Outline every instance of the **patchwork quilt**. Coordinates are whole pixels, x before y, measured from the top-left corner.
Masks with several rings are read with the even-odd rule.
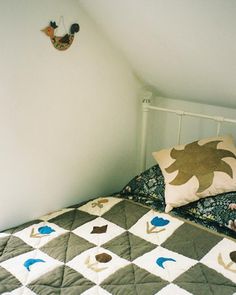
[[[101,197],[73,207],[54,212],[21,226],[0,233],[0,294],[25,295],[47,295],[51,294],[76,295],[137,295],[211,295],[229,295],[236,294],[236,241],[203,229],[167,214],[158,212],[150,208],[123,198],[113,197]]]

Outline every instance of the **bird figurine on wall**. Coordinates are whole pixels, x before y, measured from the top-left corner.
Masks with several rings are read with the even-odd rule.
[[[47,36],[49,36],[52,43],[55,48],[59,50],[64,50],[68,49],[71,45],[74,39],[74,34],[78,32],[79,32],[80,28],[79,24],[75,23],[71,25],[69,35],[68,33],[63,36],[55,36],[55,29],[58,28],[55,21],[51,21],[49,26],[48,26],[44,29],[40,31],[44,32]]]

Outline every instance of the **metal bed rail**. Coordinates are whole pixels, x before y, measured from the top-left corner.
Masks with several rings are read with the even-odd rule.
[[[173,113],[177,115],[178,117],[177,143],[180,144],[180,140],[182,127],[182,120],[183,116],[195,117],[215,121],[217,125],[216,128],[216,135],[219,136],[221,127],[224,122],[236,124],[236,120],[235,119],[227,118],[219,116],[211,116],[203,114],[196,113],[184,111],[182,110],[165,108],[161,107],[153,106],[151,104],[152,93],[148,91],[143,95],[142,108],[142,118],[141,137],[140,160],[140,169],[141,171],[145,170],[146,166],[147,141],[147,133],[148,117],[148,113],[150,110],[153,111],[159,111],[169,113]]]

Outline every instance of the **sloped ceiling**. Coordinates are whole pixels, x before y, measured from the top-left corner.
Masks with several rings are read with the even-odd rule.
[[[236,107],[236,0],[231,0],[78,0],[81,7],[85,9],[116,47],[120,50],[132,67],[136,75],[147,85],[156,90],[159,95],[174,98],[232,107]]]

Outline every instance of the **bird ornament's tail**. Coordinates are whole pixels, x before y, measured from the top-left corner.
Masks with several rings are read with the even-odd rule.
[[[78,23],[74,23],[73,25],[72,23],[70,30],[70,34],[72,34],[72,35],[78,32],[79,32],[80,28],[80,27]]]

